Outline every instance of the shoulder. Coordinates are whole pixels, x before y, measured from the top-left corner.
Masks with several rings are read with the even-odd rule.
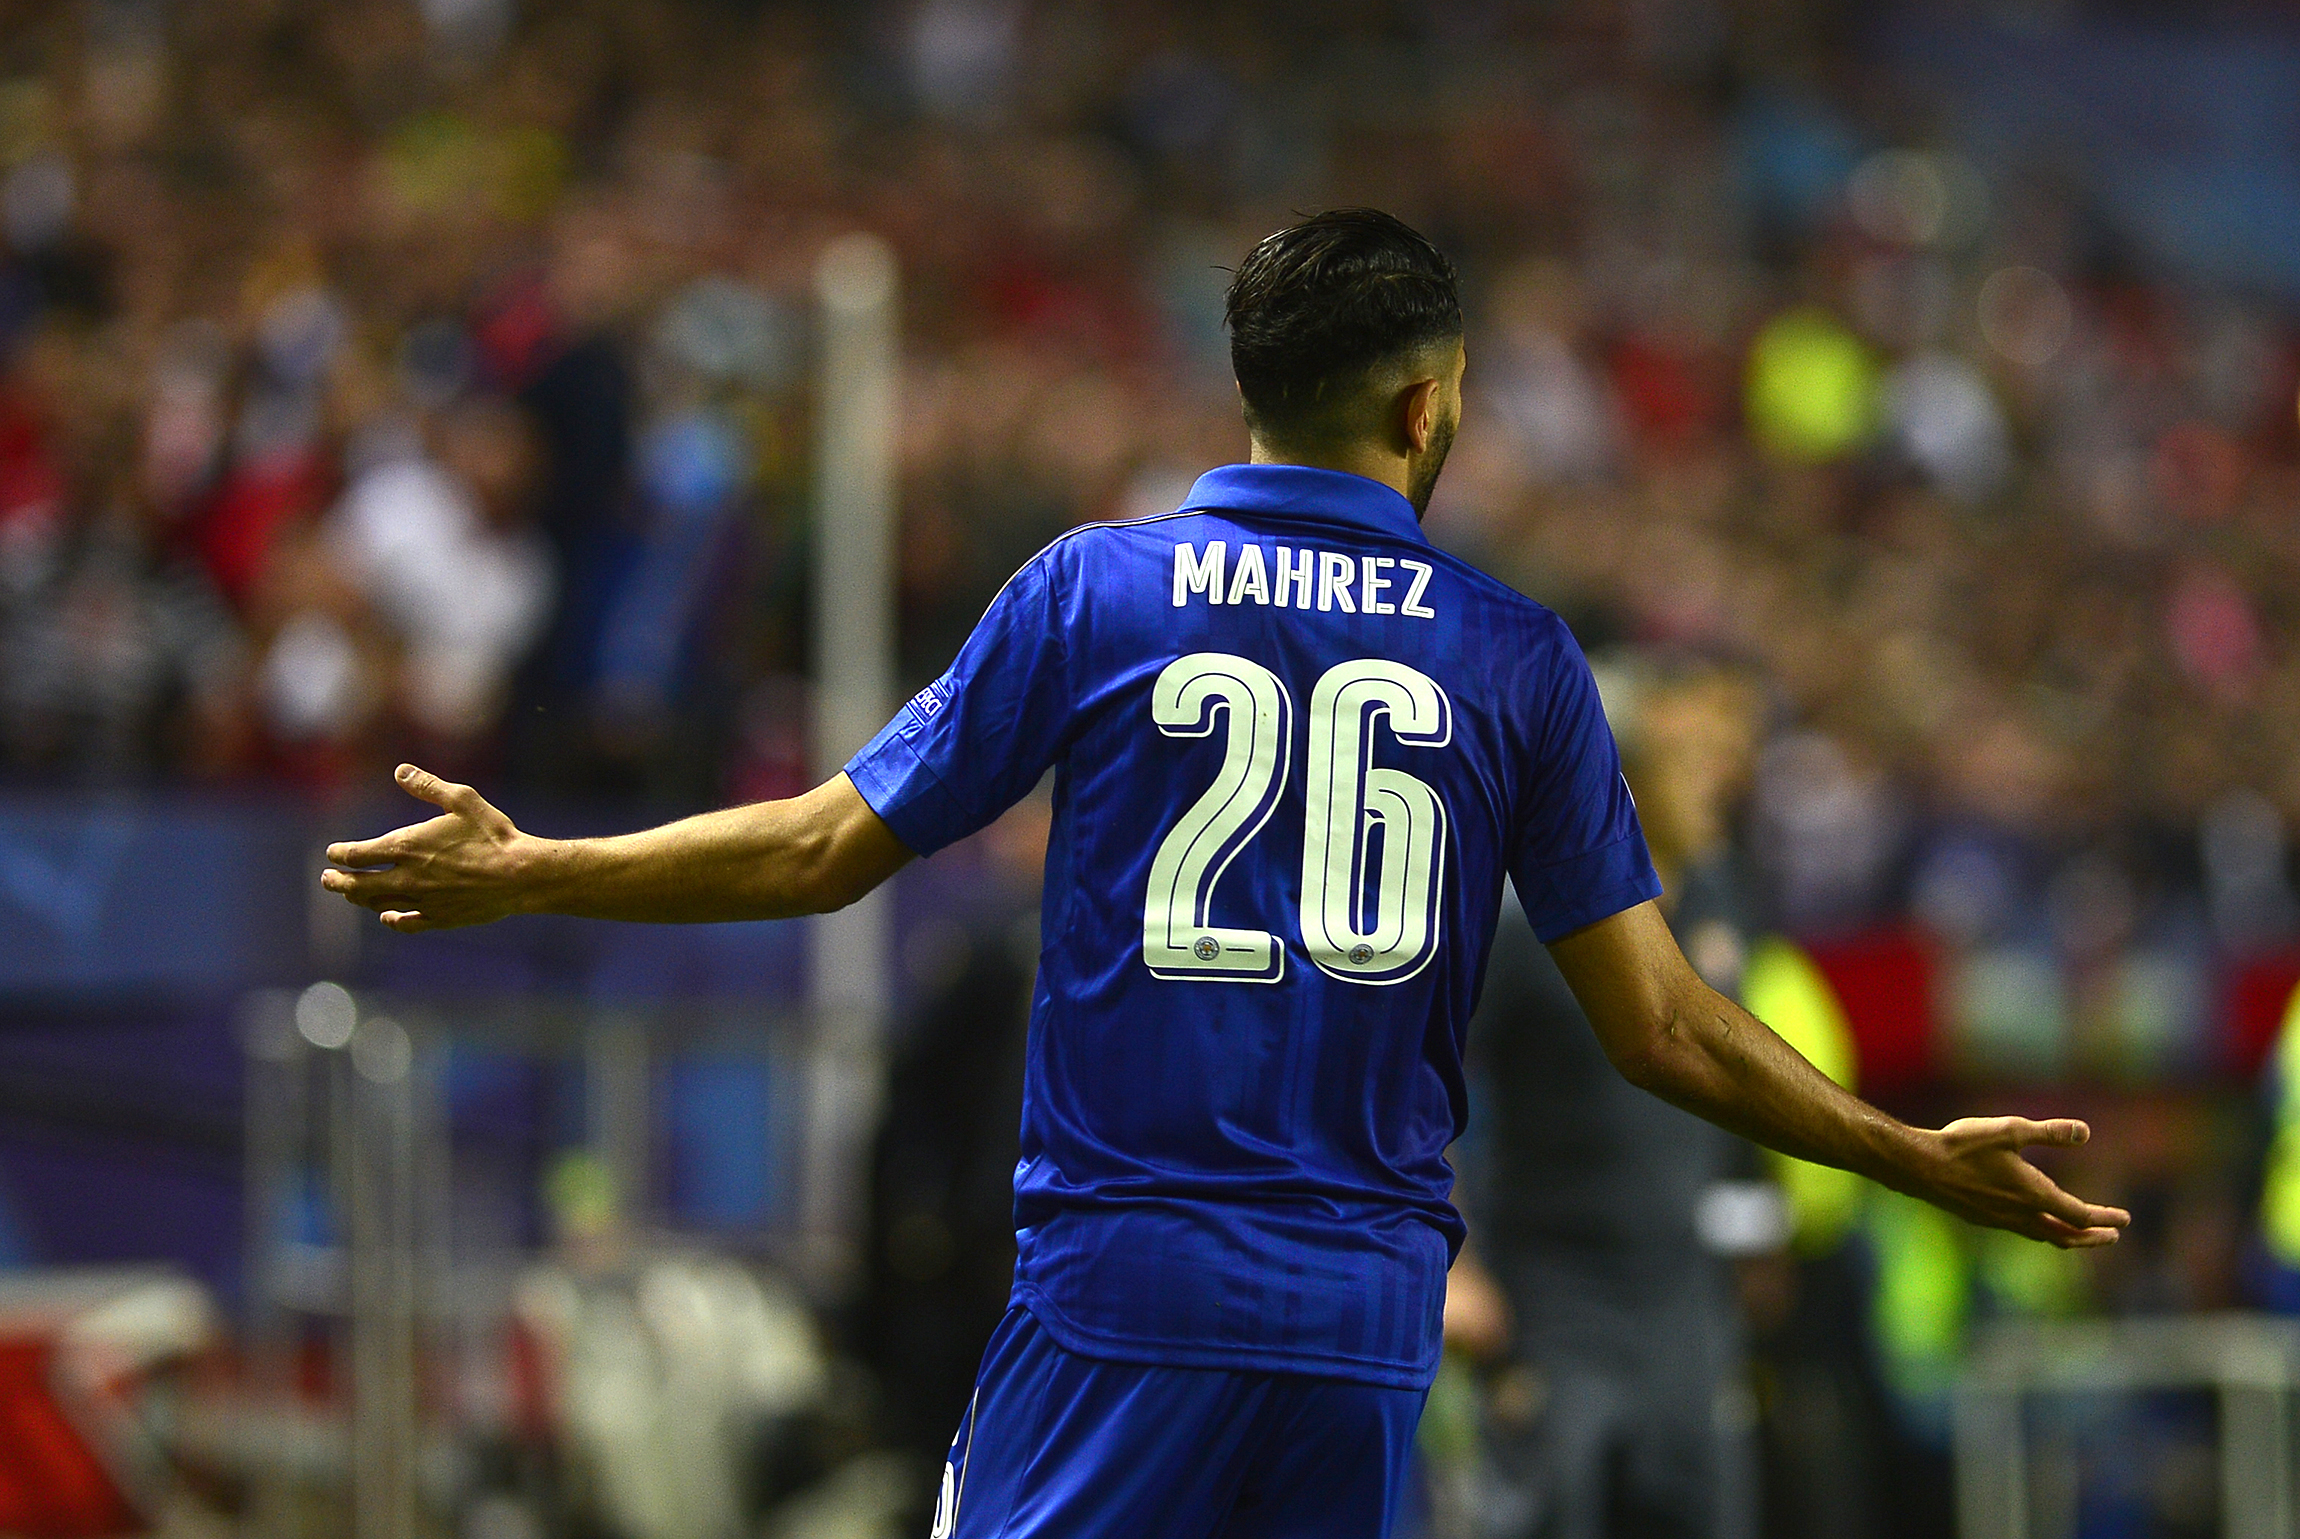
[[[1185,539],[1219,517],[1203,509],[1186,509],[1138,518],[1080,524],[1057,536],[1020,567],[1007,583],[1005,596],[1012,596],[1018,587],[1036,589],[1052,595],[1075,594],[1114,563],[1150,554],[1164,562],[1174,542]]]
[[[1057,536],[1014,571],[985,609],[986,621],[1018,606],[1040,606],[1065,619],[1075,618],[1075,610],[1093,586],[1093,579],[1117,561],[1149,548],[1166,528],[1201,515],[1201,510],[1184,510],[1137,519],[1080,524]]]
[[[1130,519],[1092,522],[1078,525],[1056,537],[1026,565],[1089,561],[1099,554],[1152,546],[1180,538],[1197,525],[1217,520],[1219,515],[1207,509],[1187,508]]]
[[[1497,642],[1520,650],[1527,660],[1543,667],[1554,666],[1561,656],[1579,659],[1579,649],[1568,626],[1553,610],[1464,559],[1442,549],[1430,547],[1429,560],[1469,602],[1475,623],[1494,636]]]

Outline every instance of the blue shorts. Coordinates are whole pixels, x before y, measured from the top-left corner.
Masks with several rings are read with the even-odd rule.
[[[1410,1451],[1426,1393],[1307,1376],[1121,1363],[1080,1356],[1060,1348],[1025,1308],[1010,1309],[988,1346],[972,1401],[951,1447],[932,1533],[938,1539],[1388,1539],[1411,1479]]]

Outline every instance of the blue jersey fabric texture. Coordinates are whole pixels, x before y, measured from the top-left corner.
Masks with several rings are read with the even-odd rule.
[[[934,1539],[1068,1539],[1083,1535],[1123,1535],[1130,1539],[1388,1539],[1418,1492],[1412,1444],[1427,1392],[1304,1376],[1110,1362],[1064,1351],[1028,1310],[1011,1309],[986,1349],[979,1386],[950,1447],[931,1533]]]
[[[1016,1182],[1016,1300],[1069,1351],[1116,1361],[1319,1375],[1418,1390],[1435,1374],[1445,1273],[1464,1233],[1443,1151],[1465,1126],[1462,1048],[1508,875],[1538,935],[1549,941],[1660,893],[1589,666],[1553,613],[1427,542],[1408,501],[1358,475],[1294,466],[1229,466],[1204,475],[1175,514],[1071,531],[1025,565],[997,597],[946,675],[911,700],[846,768],[862,795],[907,846],[924,856],[982,828],[1054,770],[1054,800]]]

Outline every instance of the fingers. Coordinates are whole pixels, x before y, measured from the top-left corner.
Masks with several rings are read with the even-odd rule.
[[[475,921],[468,913],[445,919],[410,906],[410,901],[428,904],[441,900],[458,909],[452,893],[441,895],[457,885],[452,853],[467,846],[516,835],[517,830],[469,786],[445,780],[412,764],[399,765],[393,779],[403,790],[441,809],[445,815],[399,829],[377,839],[329,845],[325,855],[335,868],[321,873],[322,887],[354,904],[377,911],[386,927],[405,934]]]
[[[2064,1248],[2091,1248],[2112,1243],[2132,1220],[2122,1208],[2088,1202],[2065,1190],[2019,1152],[2028,1147],[2074,1148],[2088,1141],[2091,1132],[2085,1123],[2075,1118],[2037,1119],[2006,1116],[1962,1119],[1941,1130],[1945,1141],[1959,1165],[1979,1180],[1967,1215]]]
[[[321,885],[327,890],[341,895],[354,904],[373,908],[405,893],[409,883],[404,873],[392,868],[375,871],[328,870],[321,873]]]
[[[470,786],[446,781],[411,764],[401,764],[395,773],[395,780],[407,792],[449,813],[475,819],[494,810]],[[358,867],[386,865],[408,854],[412,841],[428,824],[408,825],[372,840],[339,842],[326,847],[325,857],[333,865]]]
[[[2117,1243],[2121,1231],[2107,1227],[2077,1228],[2067,1226],[2055,1226],[2047,1229],[2033,1236],[2064,1249],[2078,1249],[2097,1248]]]
[[[2028,1232],[2030,1237],[2046,1241],[2067,1249],[2093,1248],[2116,1243],[2121,1236],[2120,1227],[2109,1225],[2087,1225],[2067,1223],[2049,1214],[2038,1214],[2036,1223]]]
[[[474,817],[486,804],[470,786],[447,781],[412,764],[402,763],[395,772],[396,782],[407,792],[446,811]]]
[[[327,847],[324,858],[333,865],[349,867],[374,867],[388,865],[405,853],[408,839],[415,831],[415,824],[400,828],[371,840],[335,843]]]
[[[2066,1118],[2038,1121],[2017,1117],[2002,1118],[2007,1125],[2007,1134],[2013,1147],[2041,1146],[2072,1147],[2084,1144],[2089,1138],[2089,1126],[2078,1119]]]
[[[410,884],[402,873],[393,870],[373,871],[328,870],[321,874],[321,885],[327,890],[339,894],[355,905],[377,911],[386,926],[402,933],[415,933],[438,926],[420,911],[389,906],[405,903]]]
[[[2046,1179],[2042,1213],[2059,1223],[2077,1229],[2103,1228],[2113,1230],[2125,1228],[2130,1222],[2130,1213],[2118,1208],[2085,1202]]]
[[[1961,1118],[1941,1131],[1954,1143],[1969,1148],[2076,1147],[2088,1141],[2090,1134],[2088,1124],[2073,1118],[2038,1120],[2015,1116]]]
[[[326,880],[331,877],[342,879],[348,874],[332,872],[323,875],[323,885],[340,892],[353,904],[376,911],[385,926],[399,933],[416,933],[442,927],[436,920],[420,911],[389,906],[398,903],[406,903],[405,895],[391,892],[355,890],[348,882]]]
[[[327,847],[325,857],[332,864],[366,876],[406,864],[422,865],[431,857],[471,836],[475,824],[483,838],[515,834],[517,830],[470,786],[449,782],[412,764],[399,765],[394,780],[409,793],[442,809],[444,816],[401,828],[374,840],[338,842]],[[323,885],[357,903],[373,907],[378,896],[404,890],[397,886],[344,881],[323,874]]]

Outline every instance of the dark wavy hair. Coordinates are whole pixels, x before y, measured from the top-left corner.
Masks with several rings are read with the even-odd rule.
[[[1226,292],[1225,313],[1232,359],[1249,426],[1258,434],[1284,439],[1325,438],[1349,430],[1348,415],[1367,379],[1382,365],[1463,335],[1463,324],[1455,268],[1429,240],[1393,216],[1367,207],[1322,212],[1265,238],[1246,256]]]

